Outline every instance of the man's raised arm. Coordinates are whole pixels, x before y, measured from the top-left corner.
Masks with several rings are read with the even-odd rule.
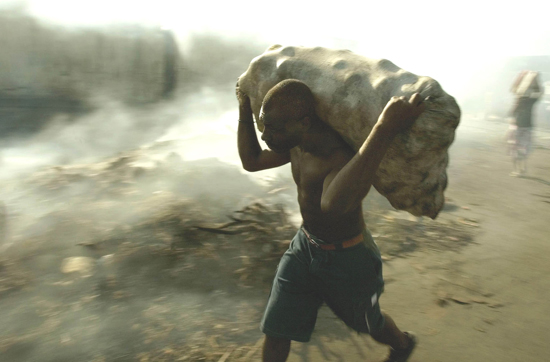
[[[251,172],[282,166],[290,161],[290,153],[276,153],[270,150],[262,150],[257,138],[249,96],[240,91],[237,85],[236,93],[239,104],[238,148],[239,154],[244,169]]]
[[[356,154],[343,168],[332,171],[326,178],[324,182],[321,207],[324,212],[339,214],[349,212],[359,207],[362,201],[369,191],[378,168],[392,141],[397,134],[409,128],[425,108],[422,97],[418,93],[414,93],[409,100],[404,97],[393,97],[386,106],[365,142]]]

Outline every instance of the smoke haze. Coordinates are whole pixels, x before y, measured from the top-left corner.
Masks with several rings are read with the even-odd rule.
[[[263,291],[270,282],[261,279],[267,269],[271,279],[280,248],[293,235],[278,222],[264,220],[238,237],[242,245],[225,235],[204,236],[193,228],[206,222],[217,225],[244,219],[243,214],[232,213],[254,204],[258,211],[298,223],[295,188],[288,167],[252,174],[242,171],[236,145],[238,111],[234,93],[235,82],[253,58],[275,43],[311,46],[344,47],[371,58],[387,58],[407,71],[436,78],[447,92],[455,96],[465,115],[451,149],[451,165],[469,163],[468,155],[488,148],[486,140],[501,137],[512,99],[507,87],[523,67],[539,67],[543,81],[550,79],[548,64],[550,34],[527,28],[526,24],[538,24],[544,15],[530,14],[529,21],[510,27],[512,15],[527,20],[526,11],[500,3],[498,7],[462,4],[452,15],[438,2],[392,4],[391,7],[340,2],[313,15],[311,7],[297,2],[278,2],[267,7],[251,0],[214,6],[207,1],[191,6],[160,0],[155,2],[1,1],[0,10],[0,293],[21,298],[4,298],[0,324],[0,351],[11,361],[28,361],[43,355],[43,362],[77,359],[95,361],[176,360],[166,350],[177,345],[207,343],[207,348],[219,352],[228,345],[256,344],[257,322],[266,299],[247,288]],[[88,269],[119,276],[115,284],[107,276],[99,280],[60,271],[68,267],[66,257],[90,257]],[[369,201],[384,210],[389,209],[387,201],[372,190]],[[158,350],[156,357],[145,355],[144,349]],[[454,169],[451,183],[464,176]],[[227,339],[209,339],[214,333],[227,335]],[[257,254],[251,245],[265,244]],[[284,204],[286,213],[271,205]],[[222,352],[211,359],[219,362]]]

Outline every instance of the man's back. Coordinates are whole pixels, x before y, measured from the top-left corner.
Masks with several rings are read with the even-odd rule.
[[[516,125],[519,127],[532,127],[532,110],[535,103],[537,102],[538,98],[530,97],[518,97],[516,101],[514,112],[515,117],[516,121]]]

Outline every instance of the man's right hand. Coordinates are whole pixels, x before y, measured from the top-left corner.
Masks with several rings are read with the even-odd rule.
[[[236,93],[237,99],[239,103],[239,108],[242,110],[246,110],[251,109],[251,107],[250,98],[241,90],[237,81],[236,88]]]
[[[239,102],[238,146],[239,154],[244,169],[250,172],[258,171],[281,166],[290,162],[290,152],[280,153],[276,153],[270,149],[262,150],[257,138],[250,98],[243,92],[239,88],[238,82],[236,88],[236,95]]]
[[[414,93],[408,100],[406,96],[398,97],[392,97],[385,107],[378,119],[377,125],[390,135],[393,136],[408,129],[425,109],[424,99],[420,94]]]

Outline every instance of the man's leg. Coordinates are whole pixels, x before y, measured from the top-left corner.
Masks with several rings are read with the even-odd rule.
[[[285,362],[288,357],[290,349],[291,341],[287,339],[272,337],[266,335],[265,337],[263,349],[263,362]]]
[[[303,232],[299,231],[280,261],[266,308],[261,324],[260,329],[266,336],[264,341],[263,362],[285,362],[289,354],[291,341],[308,342],[315,325],[318,310],[323,301],[316,290],[315,282],[309,271],[311,253],[308,249],[309,244]]]
[[[522,160],[520,172],[522,175],[526,175],[527,173],[527,157],[524,157]]]
[[[385,319],[385,323],[381,330],[375,334],[371,334],[372,338],[376,340],[377,342],[391,346],[395,350],[407,349],[411,341],[409,337],[401,331],[398,328],[393,320],[389,315],[384,312],[381,312]]]
[[[510,174],[510,176],[519,176],[521,173],[521,160],[518,155],[514,155],[512,159],[513,163],[513,170]]]

